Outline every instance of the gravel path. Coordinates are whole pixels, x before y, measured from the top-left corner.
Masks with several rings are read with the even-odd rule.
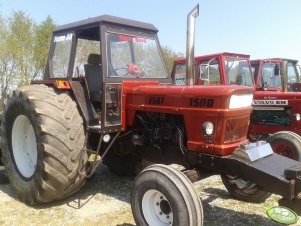
[[[78,193],[64,200],[48,204],[33,206],[33,207],[25,205],[18,200],[4,176],[0,171],[0,225],[47,225],[56,226],[60,225],[109,226],[135,226],[129,203],[131,186],[133,182],[133,178],[126,178],[118,177],[110,173],[105,166],[100,166],[95,175]],[[204,211],[204,226],[219,225],[232,226],[244,226],[259,225],[274,226],[281,225],[275,223],[266,216],[266,212],[267,208],[277,204],[278,196],[273,195],[264,204],[251,204],[233,200],[229,195],[222,184],[219,176],[214,176],[194,184],[202,200]],[[301,225],[301,220],[295,225]]]

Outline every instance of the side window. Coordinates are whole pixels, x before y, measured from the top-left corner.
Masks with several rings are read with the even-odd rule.
[[[299,81],[296,70],[295,65],[293,63],[289,62],[287,65],[288,69],[287,68],[288,78],[288,84],[290,84],[295,83]]]
[[[106,84],[105,91],[105,122],[104,120],[105,127],[121,125],[121,84]]]
[[[175,81],[175,84],[178,85],[185,85],[186,83],[186,63],[178,63],[180,64],[176,64],[175,69],[174,77]]]
[[[219,67],[219,62],[215,59],[210,59],[212,60],[200,62],[202,63],[200,64],[199,68],[199,70],[200,76],[199,74],[200,82],[200,83],[205,85],[208,84],[221,84],[220,72]]]
[[[69,33],[65,34],[59,34],[54,36],[52,46],[52,53],[49,59],[49,67],[50,77],[53,78],[66,78],[68,75],[68,71],[70,56],[71,49],[72,43],[72,39],[74,35],[73,33]]]
[[[76,50],[75,65],[74,63],[73,77],[85,76],[85,74],[84,65],[88,63],[88,58],[90,54],[100,54],[100,41],[97,41],[85,39],[78,39],[77,44]]]

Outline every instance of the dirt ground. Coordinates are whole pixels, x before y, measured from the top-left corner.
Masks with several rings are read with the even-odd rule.
[[[22,203],[17,199],[8,182],[0,171],[0,225],[15,225],[50,225],[56,226],[60,225],[113,226],[135,226],[130,207],[130,192],[133,182],[133,178],[123,177],[119,177],[109,172],[105,166],[100,166],[92,180],[88,181],[84,187],[76,194],[64,200],[45,205],[29,206]],[[279,225],[267,217],[266,210],[272,206],[277,205],[277,200],[281,197],[273,195],[264,203],[260,204],[251,204],[238,201],[231,198],[220,180],[219,176],[214,176],[194,184],[201,198],[204,210],[204,226],[222,225],[229,226],[244,226],[259,225],[274,226]],[[295,225],[301,225],[300,219]]]

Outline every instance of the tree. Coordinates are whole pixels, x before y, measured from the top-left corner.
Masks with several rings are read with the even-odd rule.
[[[168,73],[171,74],[173,66],[173,61],[178,58],[184,57],[184,54],[182,53],[177,52],[179,53],[177,53],[170,48],[166,46],[163,46],[162,49],[163,57],[166,63],[167,67]]]
[[[32,79],[38,78],[42,77],[45,67],[47,60],[49,49],[50,48],[52,32],[56,26],[50,16],[48,16],[45,21],[44,21],[39,25],[36,28],[34,40],[33,59],[34,64],[35,68],[35,72],[32,77]]]
[[[5,102],[11,90],[15,89],[18,86],[28,84],[34,78],[41,75],[45,66],[52,32],[55,26],[51,18],[49,17],[39,25],[38,25],[28,16],[22,11],[14,12],[7,20],[0,17],[0,93],[1,97],[0,102],[0,111],[2,111]]]
[[[19,11],[20,12],[13,12],[12,18],[9,18],[8,23],[9,29],[7,38],[8,50],[12,55],[11,62],[15,66],[14,71],[14,75],[18,80],[18,85],[24,85],[29,83],[32,71],[34,70],[32,63],[32,55],[33,47],[34,35],[35,24],[32,19],[27,16],[23,12]]]
[[[15,66],[13,60],[12,62],[13,54],[9,51],[8,44],[8,40],[9,32],[8,34],[9,29],[7,20],[6,20],[1,17],[0,20],[0,92],[1,96],[0,103],[0,110],[2,111],[4,105],[4,101],[7,99],[8,93],[14,80],[13,73]]]

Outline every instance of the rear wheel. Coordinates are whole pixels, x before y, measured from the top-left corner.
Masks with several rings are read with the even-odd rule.
[[[135,176],[143,169],[142,164],[142,160],[140,156],[134,154],[135,147],[132,143],[131,138],[127,135],[126,135],[115,142],[106,156],[104,157],[103,162],[109,169],[112,172],[119,176]]]
[[[1,131],[2,135],[1,143],[3,160],[10,183],[13,189],[20,198],[25,202],[31,204],[42,202],[48,202],[66,197],[75,192],[84,184],[85,178],[79,173],[83,168],[87,160],[87,155],[84,151],[83,145],[85,137],[83,125],[83,121],[78,111],[75,103],[67,93],[58,93],[51,88],[44,85],[31,85],[19,88],[15,91],[7,103],[2,119]]]
[[[120,155],[113,153],[108,153],[108,154],[103,160],[103,164],[105,164],[109,169],[112,172],[119,176],[134,176],[138,174],[140,169],[141,158],[138,156],[131,154]]]
[[[276,153],[295,160],[297,161],[301,161],[301,137],[297,134],[290,131],[281,131],[276,133],[269,137],[267,141],[271,146],[274,152]]]
[[[221,178],[224,185],[230,194],[235,198],[242,201],[259,203],[262,202],[267,199],[270,195],[270,193],[265,191],[260,190],[257,185],[248,181],[243,180],[240,178],[235,176],[225,175],[221,175]]]
[[[136,177],[134,186],[132,191],[131,204],[133,214],[136,224],[141,226],[154,225],[159,226],[176,225],[199,226],[203,225],[203,211],[200,199],[188,178],[178,171],[165,165],[156,164],[148,167],[145,169]]]

